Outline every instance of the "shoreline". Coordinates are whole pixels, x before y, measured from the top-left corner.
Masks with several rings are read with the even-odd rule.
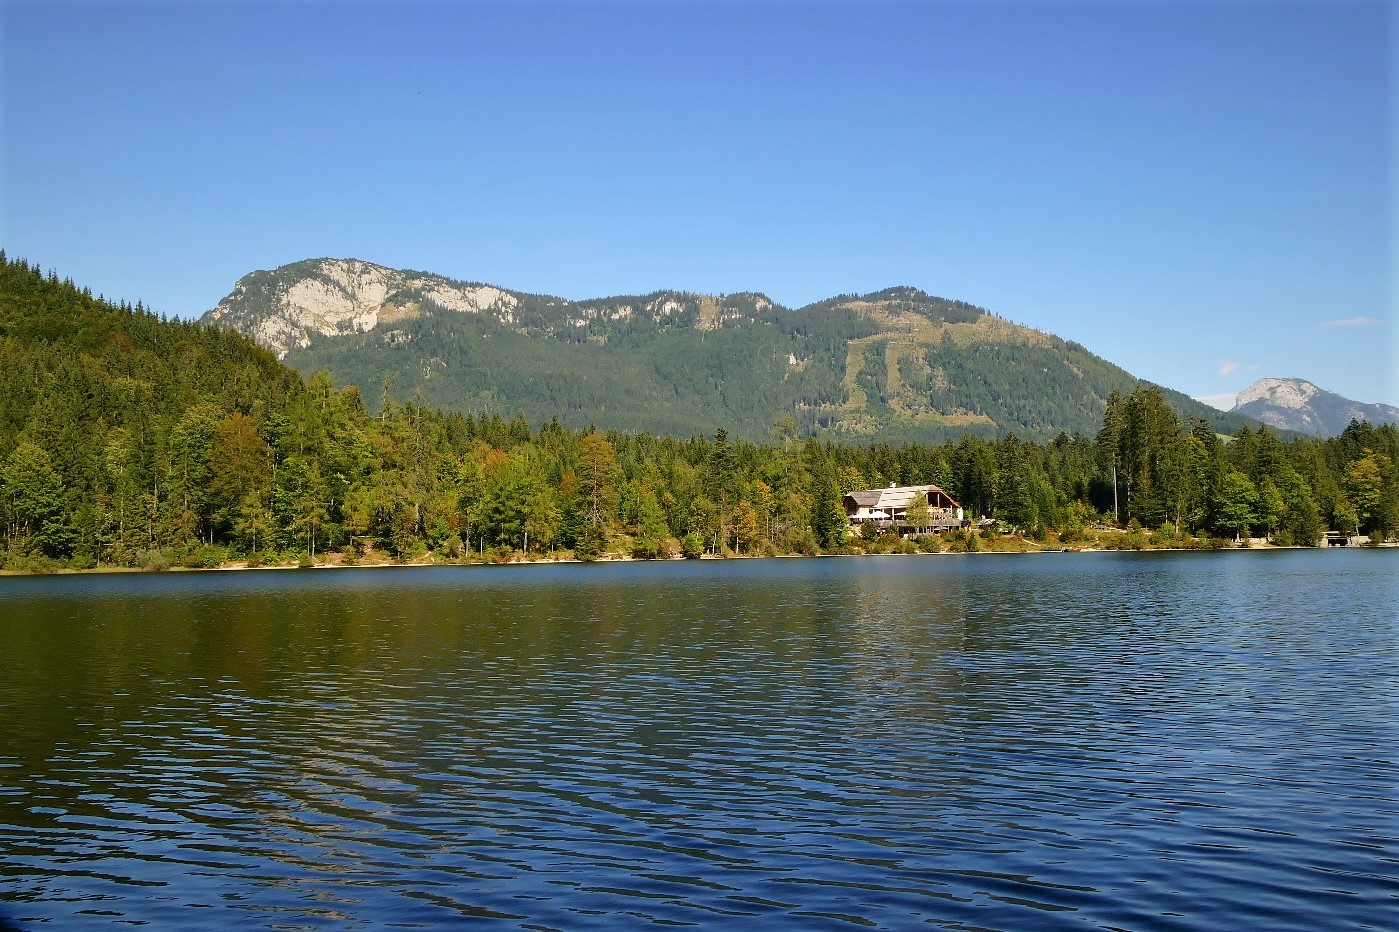
[[[776,554],[733,554],[726,556],[707,554],[698,558],[674,557],[649,559],[613,554],[586,561],[570,556],[552,556],[494,561],[421,559],[403,562],[388,560],[343,562],[343,554],[335,553],[340,559],[304,565],[297,562],[251,565],[246,561],[231,561],[217,566],[201,567],[173,566],[157,569],[103,565],[86,568],[63,567],[40,570],[0,569],[0,578],[14,577],[259,571],[471,567],[550,565],[568,564],[651,563],[818,558],[899,557],[937,557],[999,555],[1017,556],[1070,553],[1163,553],[1201,552],[1214,553],[1301,550],[1359,550],[1399,548],[1399,541],[1390,541],[1377,545],[1329,548],[1253,543],[1225,548],[1191,547],[1162,547],[1132,548],[1090,546],[1076,547],[1034,547],[1022,549],[982,549],[973,551],[893,552],[878,553]]]

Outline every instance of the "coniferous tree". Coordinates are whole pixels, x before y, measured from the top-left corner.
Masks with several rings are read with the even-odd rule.
[[[616,545],[648,557],[680,549],[810,552],[847,547],[843,493],[877,486],[933,482],[948,490],[973,515],[987,513],[1037,534],[1052,528],[1072,535],[1113,513],[1113,473],[1118,475],[1120,520],[1181,534],[1239,536],[1263,533],[1280,542],[1314,545],[1326,528],[1384,536],[1399,524],[1399,428],[1355,422],[1327,441],[1280,436],[1267,429],[1239,430],[1227,446],[1207,421],[1182,425],[1159,391],[1135,388],[1110,397],[1096,438],[1063,434],[1045,443],[970,435],[943,444],[797,441],[789,423],[766,445],[719,433],[684,440],[641,433],[576,431],[554,418],[532,431],[522,415],[441,413],[418,398],[398,403],[389,392],[372,414],[355,388],[337,389],[329,372],[302,379],[242,337],[179,321],[162,321],[139,306],[115,306],[17,261],[0,261],[0,516],[4,529],[3,566],[206,564],[226,559],[293,560],[334,550],[410,559],[565,549],[587,558]]]

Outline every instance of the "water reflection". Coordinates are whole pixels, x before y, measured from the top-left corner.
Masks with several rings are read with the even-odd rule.
[[[565,929],[650,923],[903,926],[930,918],[941,928],[1192,928],[1208,925],[1327,928],[1377,926],[1395,907],[1396,644],[1392,554],[1048,555],[1036,558],[943,557],[648,566],[289,573],[0,582],[0,617],[8,676],[0,684],[0,867],[10,919],[78,924],[120,918],[178,927],[440,926],[469,918]],[[1354,595],[1342,625],[1323,589]]]

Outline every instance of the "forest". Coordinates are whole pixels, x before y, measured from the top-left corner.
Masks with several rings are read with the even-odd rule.
[[[563,425],[687,437],[724,427],[731,438],[767,442],[774,421],[790,413],[802,435],[853,443],[943,443],[971,434],[991,439],[1011,433],[1045,443],[1061,432],[1095,434],[1112,390],[1127,394],[1145,383],[1073,342],[1009,322],[983,309],[907,287],[839,296],[791,310],[755,294],[708,296],[670,291],[578,301],[513,292],[507,321],[496,312],[464,313],[444,305],[434,287],[492,288],[347,260],[303,261],[246,276],[205,321],[256,338],[289,326],[270,347],[306,378],[330,370],[337,385],[358,385],[372,413],[382,395],[447,411],[523,413],[535,425],[557,417]],[[388,292],[369,329],[325,333],[286,302],[303,285],[338,295],[341,311],[355,303],[327,269],[345,276],[376,268]],[[1210,409],[1189,396],[1163,389],[1166,402],[1183,418],[1204,416],[1226,434],[1251,419]]]
[[[766,442],[732,439],[722,427],[688,438],[564,426],[557,417],[532,426],[521,414],[442,412],[416,398],[399,402],[387,389],[369,405],[358,388],[338,388],[324,371],[305,379],[244,337],[203,324],[162,318],[141,307],[107,301],[49,271],[0,255],[0,569],[34,572],[70,568],[309,564],[324,562],[641,558],[981,549],[1012,537],[1038,546],[1229,546],[1248,537],[1312,547],[1328,528],[1381,540],[1399,527],[1399,429],[1356,421],[1334,439],[1287,439],[1246,425],[1223,437],[1203,419],[1181,420],[1155,387],[1113,394],[1096,436],[1062,434],[1047,442],[971,435],[940,443],[837,443],[805,436],[790,416],[777,419]],[[936,483],[961,502],[969,516],[994,518],[985,528],[914,540],[850,534],[840,502],[843,492],[890,485]]]

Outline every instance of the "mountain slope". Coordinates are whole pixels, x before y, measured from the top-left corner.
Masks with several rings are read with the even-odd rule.
[[[348,260],[319,259],[247,275],[205,320],[252,336],[305,374],[327,367],[340,382],[359,385],[371,401],[388,385],[399,399],[420,392],[428,403],[450,409],[522,411],[534,421],[557,415],[567,423],[683,435],[712,432],[719,425],[748,438],[766,438],[775,420],[790,413],[802,433],[855,439],[934,441],[967,433],[1047,439],[1061,432],[1096,433],[1110,392],[1131,392],[1141,381],[1076,344],[1008,322],[972,305],[901,286],[861,296],[844,295],[791,311],[758,294],[711,296],[669,291],[575,302]],[[1245,418],[1220,413],[1178,393],[1165,391],[1168,402],[1184,417],[1206,417],[1221,431],[1230,432]]]
[[[272,454],[259,431],[287,433],[286,411],[306,395],[301,378],[262,347],[240,335],[185,321],[162,319],[138,306],[116,305],[0,251],[0,531],[0,569],[52,566],[47,559],[88,567],[100,562],[137,566],[164,547],[197,547],[210,541],[220,524],[228,524],[251,484],[268,490],[250,477],[271,477]]]
[[[51,275],[45,277],[23,260],[10,260],[0,251],[0,453],[20,435],[47,436],[60,429],[70,430],[72,444],[87,450],[105,428],[121,428],[140,433],[159,429],[161,419],[177,418],[186,408],[205,402],[240,410],[279,405],[302,388],[299,376],[259,346],[237,334],[220,332],[189,321],[163,320],[138,306],[113,305]]]
[[[1388,405],[1357,402],[1325,390],[1306,380],[1295,378],[1262,378],[1238,395],[1232,412],[1254,418],[1275,427],[1318,437],[1338,436],[1352,420],[1367,421],[1375,425],[1388,423],[1399,424],[1399,408]]]

